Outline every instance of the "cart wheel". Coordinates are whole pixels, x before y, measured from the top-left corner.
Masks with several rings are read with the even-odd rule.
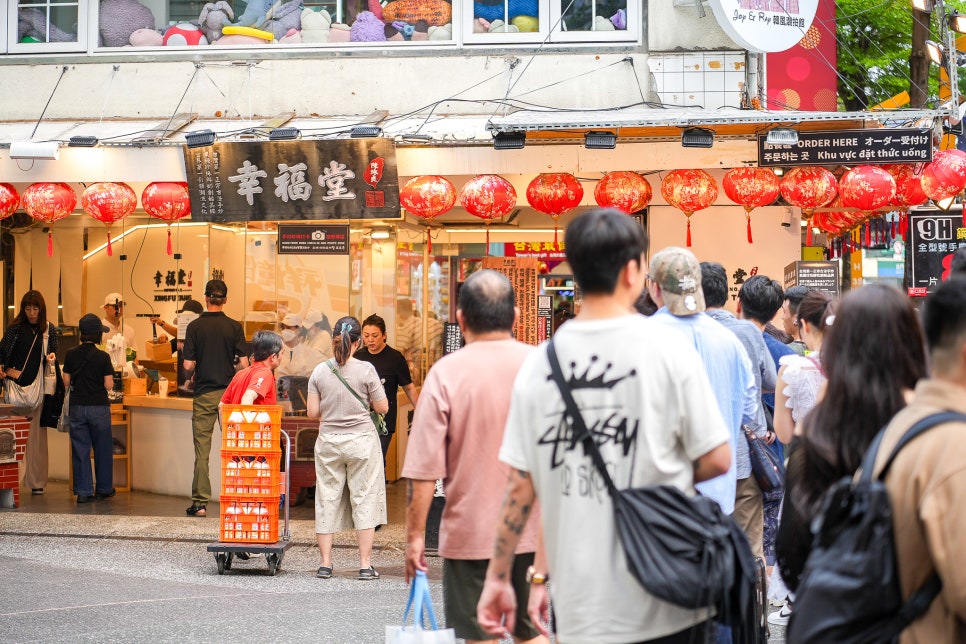
[[[280,566],[281,561],[278,554],[272,553],[270,554],[266,554],[266,558],[268,565],[269,575],[274,577]]]
[[[223,575],[226,568],[226,560],[227,558],[225,554],[219,553],[220,554],[215,554],[215,558],[217,566],[218,574]]]
[[[234,553],[228,551],[225,564],[225,569],[227,570],[231,570],[234,557]]]

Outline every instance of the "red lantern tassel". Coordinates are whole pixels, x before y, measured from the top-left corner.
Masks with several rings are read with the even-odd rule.
[[[485,252],[486,256],[489,256],[490,236],[489,226],[489,222],[487,219],[486,224],[486,247]]]
[[[864,246],[867,248],[871,246],[871,223],[865,226],[865,241]]]
[[[813,233],[811,223],[810,221],[807,221],[807,229],[806,242],[806,246],[811,246],[813,241]]]
[[[750,213],[746,213],[746,224],[747,240],[749,244],[753,243],[752,229],[750,217]]]
[[[172,256],[172,248],[171,229],[169,225],[167,233],[167,255]]]
[[[688,218],[687,221],[687,230],[686,243],[687,247],[691,247],[692,245],[691,229],[690,218]]]
[[[432,255],[432,241],[430,229],[427,225],[427,250],[428,254]]]
[[[108,231],[107,234],[107,255],[112,257],[113,253],[112,248],[110,231]]]
[[[555,247],[557,247],[558,241],[558,229],[556,224],[555,223],[554,232],[554,241]]]
[[[895,238],[896,237],[897,229],[896,221],[894,219],[891,223],[890,229],[891,237]]]
[[[48,237],[47,256],[52,258],[53,253],[52,234],[52,230],[48,230]]]

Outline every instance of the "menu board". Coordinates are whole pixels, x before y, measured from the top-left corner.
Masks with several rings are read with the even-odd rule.
[[[759,165],[763,167],[779,167],[816,165],[827,166],[870,164],[925,163],[932,160],[932,138],[930,130],[910,129],[865,129],[857,130],[822,131],[816,132],[798,131],[798,143],[793,145],[777,145],[767,143],[767,134],[758,134],[758,153]]]
[[[914,297],[924,297],[933,292],[938,285],[949,277],[951,258],[960,247],[966,247],[966,229],[960,212],[950,213],[935,210],[910,213],[908,221],[907,266],[906,274],[909,276],[908,295]]]
[[[553,297],[549,295],[538,296],[537,311],[538,322],[537,337],[537,342],[542,342],[550,338],[552,329],[553,301]]]
[[[183,148],[192,220],[212,222],[400,218],[399,191],[394,142],[386,138],[360,139],[224,142],[198,148]]]
[[[838,261],[797,261],[786,266],[784,273],[784,288],[787,289],[796,285],[823,291],[831,297],[838,297],[840,293],[840,269]]]
[[[278,250],[279,254],[322,255],[349,255],[349,225],[320,225],[278,224],[277,236]]]
[[[458,324],[446,321],[443,325],[443,355],[447,355],[456,351],[463,347],[465,342]]]
[[[534,345],[538,343],[537,297],[539,260],[535,258],[520,258],[486,257],[482,259],[482,268],[495,270],[506,275],[513,287],[520,315],[514,333],[517,340]]]

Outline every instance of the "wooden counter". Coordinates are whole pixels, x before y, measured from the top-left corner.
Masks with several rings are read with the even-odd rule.
[[[185,410],[192,411],[192,398],[169,396],[166,398],[162,398],[157,395],[146,395],[144,396],[125,396],[123,404],[127,409],[139,407],[157,409]]]

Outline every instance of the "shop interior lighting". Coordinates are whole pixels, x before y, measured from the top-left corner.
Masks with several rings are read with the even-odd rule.
[[[948,23],[949,29],[957,33],[966,34],[966,14],[961,14],[957,11],[953,11],[948,17]]]
[[[59,159],[59,150],[60,144],[56,141],[39,142],[29,141],[23,141],[19,142],[10,142],[9,157],[12,159],[55,160]]]
[[[279,127],[271,130],[269,134],[269,141],[289,140],[293,140],[301,138],[301,133],[299,129],[295,127]]]
[[[797,145],[799,140],[798,133],[796,130],[788,128],[776,128],[768,131],[766,138],[766,142],[771,145]]]
[[[934,0],[912,0],[912,5],[914,9],[924,12],[929,13],[933,12],[934,6]]]
[[[350,133],[350,138],[374,138],[382,136],[382,128],[376,125],[359,125],[351,128]]]
[[[122,239],[126,236],[140,230],[153,229],[151,228],[167,229],[169,224],[144,224],[142,225],[136,225],[125,229],[116,235],[112,235],[112,242],[116,242]],[[171,224],[171,226],[175,228],[205,226],[209,226],[208,222],[186,222]],[[87,252],[83,257],[84,261],[88,259],[107,248],[107,243],[105,242]],[[210,228],[218,228],[214,224]]]
[[[617,134],[610,132],[606,132],[590,131],[585,134],[585,148],[590,149],[615,149],[617,142]]]
[[[780,167],[773,168],[774,175],[781,177],[784,173],[784,169]]]
[[[391,230],[387,227],[374,227],[371,232],[370,237],[375,240],[382,240],[389,239],[391,235]]]
[[[927,55],[932,63],[942,66],[943,62],[943,49],[941,45],[931,40],[926,40],[925,43]]]
[[[693,148],[712,148],[714,140],[714,132],[708,129],[702,128],[690,128],[682,132],[681,142],[682,147]]]
[[[522,131],[512,131],[508,132],[499,132],[494,135],[494,142],[493,146],[495,150],[524,149],[526,142],[526,133]]]
[[[186,144],[188,148],[193,148],[204,147],[213,145],[217,138],[214,132],[209,129],[188,132],[185,136]]]
[[[68,147],[93,147],[97,146],[99,139],[94,136],[73,136],[69,138]]]

